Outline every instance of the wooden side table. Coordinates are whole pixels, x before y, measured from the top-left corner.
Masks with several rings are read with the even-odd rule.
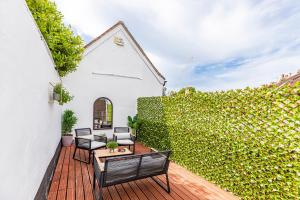
[[[118,156],[131,155],[134,153],[127,148],[124,148],[125,151],[123,152],[119,152],[116,148],[114,152],[110,152],[110,150],[108,149],[99,149],[94,151],[94,156],[98,157],[99,158],[103,158],[114,157]]]

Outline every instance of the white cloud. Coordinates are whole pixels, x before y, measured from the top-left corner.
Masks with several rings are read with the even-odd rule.
[[[261,58],[255,59],[246,64],[245,64],[238,68],[212,77],[212,85],[206,84],[201,87],[201,83],[197,86],[203,90],[224,90],[240,88],[244,88],[248,86],[253,87],[260,85],[269,83],[279,79],[279,75],[286,73],[296,73],[298,68],[300,70],[300,56],[299,58],[300,51],[295,52],[279,52],[274,55],[270,56],[265,56]]]
[[[123,20],[136,38],[150,56],[157,67],[168,78],[168,86],[173,89],[191,85],[203,90],[210,90],[234,88],[253,86],[273,81],[283,73],[295,72],[300,66],[300,60],[297,55],[300,51],[300,0],[284,0],[280,1],[272,0],[261,1],[257,0],[204,0],[200,1],[190,0],[166,0],[162,1],[132,0],[113,0],[109,1],[99,0],[55,0],[59,8],[65,16],[65,21],[77,29],[79,33],[93,37],[97,36],[119,20]],[[217,65],[208,73],[201,73],[201,67],[211,63],[220,63],[236,59],[244,59],[248,61],[234,67]]]

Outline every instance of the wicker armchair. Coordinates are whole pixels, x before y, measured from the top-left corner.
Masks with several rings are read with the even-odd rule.
[[[135,153],[135,146],[136,138],[132,135],[130,134],[129,129],[128,127],[115,127],[114,129],[114,133],[113,137],[114,141],[116,141],[117,142],[119,146],[128,146],[130,150],[131,145],[133,148],[133,153]]]
[[[118,157],[112,158],[106,158],[105,163],[101,163],[98,159],[94,157],[94,173],[93,184],[94,198],[97,200],[103,200],[103,193],[102,189],[105,187],[132,181],[146,178],[150,177],[161,187],[167,192],[170,193],[170,188],[168,175],[169,159],[170,151],[164,151],[162,152],[154,152],[145,154],[125,156]],[[163,185],[154,178],[154,177],[160,175],[165,175],[166,179],[166,186]],[[96,180],[100,191],[97,195],[96,185]]]
[[[81,161],[89,164],[90,162],[92,151],[98,149],[105,147],[106,147],[107,142],[107,138],[104,136],[92,135],[91,129],[89,128],[83,128],[79,129],[75,129],[76,136],[75,139],[75,150],[73,155],[73,159]],[[88,161],[82,160],[75,157],[77,148],[78,149],[81,149],[86,150],[89,152],[89,156]]]

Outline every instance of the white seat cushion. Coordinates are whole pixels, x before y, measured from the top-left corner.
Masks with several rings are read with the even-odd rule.
[[[120,140],[118,138],[117,142],[118,144],[123,145],[132,145],[135,143],[133,141],[128,139],[124,139]]]
[[[103,142],[93,141],[91,143],[91,149],[92,149],[103,147],[107,145]]]
[[[130,133],[114,133],[115,137],[116,135],[118,140],[121,139],[119,140],[124,139],[130,139],[131,137]]]
[[[106,136],[108,140],[113,140],[113,133],[109,132],[111,133],[107,132],[109,133],[105,133],[105,137]]]
[[[89,135],[78,136],[78,138],[88,139],[93,140],[94,140],[94,135],[91,134]]]

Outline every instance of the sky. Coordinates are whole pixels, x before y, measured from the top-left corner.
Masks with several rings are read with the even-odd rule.
[[[177,90],[181,88],[191,86],[203,91],[212,91],[251,87],[255,87],[278,80],[282,74],[296,73],[300,68],[300,0],[294,0],[156,0],[58,0],[54,0],[64,16],[65,23],[70,24],[77,34],[81,36],[87,43],[102,33],[121,19],[139,43],[156,67],[167,79],[167,89],[172,90]]]

